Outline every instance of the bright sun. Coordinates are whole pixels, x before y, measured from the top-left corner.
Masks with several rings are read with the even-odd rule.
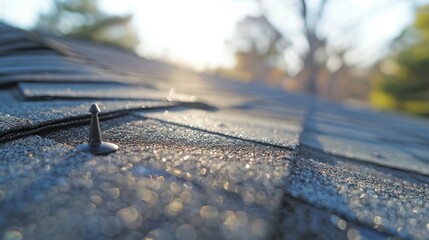
[[[227,63],[228,62],[225,58],[225,39],[231,38],[234,31],[235,23],[246,13],[237,14],[237,5],[227,0],[208,0],[204,1],[198,0],[158,0],[156,1],[139,1],[136,9],[135,22],[141,33],[142,44],[139,48],[140,53],[145,54],[159,54],[161,51],[168,59],[179,62],[185,62],[198,69]],[[151,41],[144,41],[150,37]]]

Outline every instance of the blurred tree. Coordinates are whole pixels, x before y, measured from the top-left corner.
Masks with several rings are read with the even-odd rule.
[[[248,16],[237,24],[235,38],[228,43],[235,53],[235,65],[233,69],[219,69],[218,72],[236,78],[249,81],[262,81],[274,84],[279,82],[285,74],[283,67],[283,54],[287,43],[278,30],[263,16]]]
[[[289,14],[290,21],[283,21],[275,26],[271,21],[284,17],[279,14],[278,6],[272,13],[268,10],[270,6],[268,1],[256,0],[261,13],[258,17],[247,17],[242,21],[238,23],[235,37],[231,45],[235,55],[236,64],[230,72],[233,76],[248,80],[259,80],[271,83],[280,83],[289,90],[299,90],[339,99],[352,95],[361,99],[365,99],[368,88],[363,80],[356,82],[359,87],[349,90],[347,86],[353,85],[356,78],[353,70],[354,66],[347,65],[344,59],[344,55],[351,48],[344,46],[328,49],[327,36],[322,34],[320,30],[325,13],[328,0],[313,1],[309,8],[309,0],[296,0],[292,2],[287,2],[287,10]],[[294,62],[300,63],[296,73],[289,72],[290,60],[286,61],[286,54],[291,54],[295,56]],[[289,23],[298,20],[302,25],[302,29],[297,31],[291,30],[294,26]],[[307,45],[305,50],[297,50],[297,46],[293,43],[297,38],[302,40],[299,45]],[[339,84],[339,78],[344,78],[347,75],[347,79],[341,81],[347,84]],[[356,93],[355,89],[360,89],[362,93]]]
[[[377,66],[373,74],[374,82],[373,91],[371,95],[372,101],[375,105],[380,107],[397,109],[419,114],[429,114],[429,18],[429,4],[418,9],[415,20],[413,25],[403,31],[403,33],[393,42],[393,46],[396,50],[396,53],[380,62]]]
[[[308,45],[308,50],[303,57],[303,66],[302,70],[298,73],[297,78],[304,83],[303,88],[306,92],[314,93],[318,92],[317,86],[318,78],[319,77],[326,59],[317,60],[318,58],[317,54],[320,52],[326,51],[326,39],[319,36],[316,31],[323,16],[325,8],[327,4],[328,0],[322,0],[319,5],[312,17],[310,17],[310,11],[308,5],[307,0],[300,0],[301,6],[300,16],[304,25],[304,35]]]
[[[55,0],[54,5],[52,10],[46,13],[41,14],[35,28],[40,31],[48,31],[58,33],[76,38],[90,40],[119,46],[130,50],[134,50],[139,42],[137,35],[131,24],[132,15],[120,16],[112,16],[100,10],[97,0]]]

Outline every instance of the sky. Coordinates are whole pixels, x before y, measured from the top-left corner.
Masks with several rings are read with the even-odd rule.
[[[134,13],[133,23],[138,31],[141,42],[138,48],[138,53],[143,56],[160,57],[200,70],[221,66],[230,68],[234,63],[234,59],[225,42],[233,38],[236,23],[241,20],[247,15],[258,15],[260,11],[255,0],[111,0],[102,0],[99,7],[112,14]],[[413,9],[408,0],[331,0],[327,7],[326,15],[320,28],[321,34],[328,34],[334,45],[354,45],[354,50],[349,52],[346,57],[350,63],[365,61],[370,62],[376,57],[387,53],[389,41],[400,33],[402,29],[411,23],[413,19]],[[29,29],[33,26],[39,13],[50,10],[51,0],[0,0],[0,19],[18,27]],[[292,36],[294,47],[300,51],[305,51],[305,41],[296,34],[302,26],[294,20],[292,0],[261,0],[265,5],[267,14],[277,28],[284,29],[283,33]],[[298,57],[291,56],[289,62],[296,62]],[[314,0],[309,3],[316,6],[318,0]],[[420,0],[420,4],[428,1]]]

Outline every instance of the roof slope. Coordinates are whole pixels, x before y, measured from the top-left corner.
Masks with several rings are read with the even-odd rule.
[[[76,40],[24,31],[2,24],[0,28],[0,174],[0,229],[3,238],[55,239],[102,238],[139,239],[146,237],[165,239],[237,238],[242,239],[286,238],[354,239],[360,236],[367,239],[394,237],[422,239],[429,235],[429,123],[422,120],[376,112],[370,109],[340,105],[310,96],[285,92],[255,83],[246,84],[199,73],[140,57],[117,48]],[[120,146],[119,152],[103,156],[96,156],[75,150],[76,145],[87,141],[89,121],[88,108],[95,101],[101,108],[103,138]]]

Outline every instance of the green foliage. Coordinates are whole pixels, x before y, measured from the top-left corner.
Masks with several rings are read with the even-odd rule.
[[[123,16],[112,16],[101,11],[96,1],[92,0],[55,0],[53,9],[47,13],[41,14],[35,28],[40,31],[46,31],[58,33],[76,38],[90,40],[119,46],[127,49],[134,50],[138,43],[138,38],[134,30],[131,25],[131,15]]]
[[[396,48],[399,42],[400,50],[394,55],[385,60],[380,63],[380,71],[375,78],[372,102],[377,106],[397,109],[419,114],[429,114],[429,5],[420,8],[417,12],[415,22],[410,28],[406,29],[402,35],[396,41]]]

